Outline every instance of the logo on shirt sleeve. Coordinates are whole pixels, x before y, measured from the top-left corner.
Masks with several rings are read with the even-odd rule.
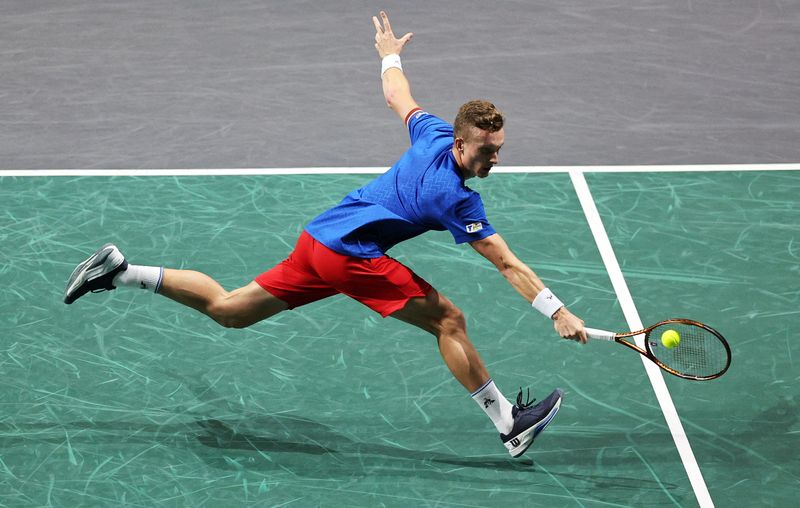
[[[466,225],[466,229],[467,233],[475,233],[482,230],[484,225],[480,222],[476,222]]]

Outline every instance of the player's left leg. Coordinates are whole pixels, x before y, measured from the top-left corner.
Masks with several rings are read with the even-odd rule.
[[[118,248],[112,244],[105,244],[74,269],[68,281],[64,295],[64,302],[70,304],[87,293],[112,290],[122,286],[139,288],[161,294],[177,302],[200,311],[226,327],[243,328],[289,308],[289,304],[269,292],[255,281],[241,288],[228,292],[208,275],[190,270],[177,270],[129,264]]]
[[[159,294],[204,313],[223,326],[231,328],[244,328],[270,317],[288,308],[288,304],[270,293],[254,281],[245,286],[232,291],[227,291],[213,279],[204,273],[188,270],[177,270],[165,268]]]

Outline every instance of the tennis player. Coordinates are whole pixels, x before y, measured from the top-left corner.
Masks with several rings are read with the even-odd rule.
[[[385,11],[373,18],[377,53],[382,60],[381,76],[384,96],[389,107],[406,123],[412,147],[386,173],[344,197],[342,201],[307,224],[289,257],[242,288],[229,292],[204,273],[130,264],[115,245],[105,244],[72,272],[63,299],[68,305],[87,293],[132,286],[150,290],[208,315],[225,327],[244,328],[279,313],[340,293],[359,301],[384,317],[391,316],[434,334],[446,366],[493,422],[511,456],[521,456],[557,414],[563,394],[558,388],[537,405],[523,399],[521,390],[513,406],[498,389],[468,337],[464,315],[458,307],[411,270],[385,253],[394,245],[430,230],[449,230],[457,243],[468,243],[495,266],[517,292],[553,322],[559,336],[585,343],[587,339],[582,320],[573,315],[528,267],[518,259],[488,221],[480,195],[465,185],[466,179],[488,177],[504,142],[504,116],[488,101],[471,101],[461,106],[453,126],[421,109],[413,98],[401,65],[400,54],[412,37],[411,32],[396,39]]]

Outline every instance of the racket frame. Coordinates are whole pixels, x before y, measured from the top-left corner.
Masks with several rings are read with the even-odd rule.
[[[665,371],[680,378],[697,381],[703,381],[717,379],[727,371],[731,363],[731,349],[725,338],[713,328],[703,323],[688,319],[674,318],[661,321],[639,331],[619,333],[599,329],[585,328],[586,333],[591,339],[617,342],[633,349],[653,362]],[[671,324],[681,324],[699,327],[714,335],[723,345],[727,354],[727,362],[724,368],[718,373],[707,376],[699,376],[682,373],[666,365],[656,358],[651,349],[650,332],[657,327]],[[624,339],[630,338],[644,334],[644,340],[645,350],[634,343]]]

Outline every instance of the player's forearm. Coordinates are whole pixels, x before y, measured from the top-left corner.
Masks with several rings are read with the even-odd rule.
[[[530,303],[534,300],[539,293],[545,286],[534,271],[516,259],[516,263],[511,263],[499,268],[500,272],[513,288],[524,298]]]
[[[384,97],[389,107],[396,113],[402,117],[407,111],[403,110],[408,107],[408,103],[413,100],[411,95],[410,84],[401,69],[394,67],[386,70],[382,76],[382,84]]]
[[[469,243],[474,249],[492,263],[503,276],[518,293],[529,302],[533,301],[538,294],[545,288],[544,284],[530,267],[521,261],[511,250],[499,234],[495,233],[485,238]]]
[[[526,300],[532,304],[541,291],[545,289],[545,285],[531,269],[525,265],[520,263],[506,270],[501,270],[504,276],[509,282]],[[582,321],[576,317],[565,307],[560,302],[549,309],[541,308],[534,304],[534,308],[543,312],[556,322],[556,328],[563,337],[569,337],[573,336],[578,320],[582,328]],[[549,294],[552,298],[552,293],[546,293],[542,296]],[[583,342],[586,337],[582,337]]]

